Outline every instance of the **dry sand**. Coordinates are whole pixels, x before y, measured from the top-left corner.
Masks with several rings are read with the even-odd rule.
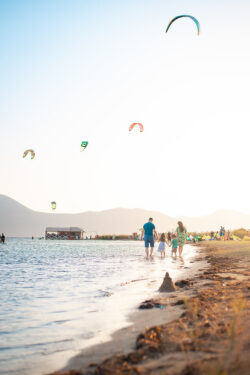
[[[183,282],[178,283],[179,289],[170,293],[161,293],[156,299],[146,302],[152,307],[161,305],[162,309],[154,308],[147,310],[139,310],[131,317],[133,325],[115,333],[110,342],[90,348],[71,360],[66,368],[53,374],[112,375],[151,375],[228,375],[232,374],[239,375],[249,374],[250,362],[249,350],[250,346],[249,334],[250,330],[250,298],[250,243],[229,241],[224,242],[214,241],[201,243],[200,258],[194,263],[193,275]],[[201,260],[207,260],[209,268],[205,267]],[[198,265],[201,274],[194,273]]]

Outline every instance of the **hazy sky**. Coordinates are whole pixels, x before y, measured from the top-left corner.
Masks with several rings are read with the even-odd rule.
[[[5,194],[36,210],[49,211],[51,200],[57,200],[58,212],[75,212],[121,207],[137,207],[158,210],[170,215],[202,215],[224,207],[250,213],[249,194],[250,121],[249,100],[250,74],[250,0],[209,0],[149,0],[35,0],[0,0],[0,193]],[[200,20],[201,36],[197,36],[195,24],[189,19],[178,20],[165,35],[165,30],[169,20],[179,14],[192,14]],[[140,134],[138,129],[128,132],[131,122],[142,122],[146,130]],[[36,159],[22,158],[23,150],[33,148],[36,152]],[[84,140],[90,141],[88,148],[81,154],[80,143]]]

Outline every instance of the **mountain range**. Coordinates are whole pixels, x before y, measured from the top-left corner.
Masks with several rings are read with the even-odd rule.
[[[0,232],[8,236],[22,237],[37,236],[44,236],[45,227],[71,227],[75,226],[83,228],[88,234],[130,234],[139,230],[149,217],[153,217],[156,228],[159,232],[165,232],[176,228],[178,220],[182,220],[189,231],[195,231],[199,232],[203,231],[218,230],[222,224],[227,229],[250,228],[250,215],[244,214],[236,211],[226,210],[217,211],[209,215],[194,218],[190,217],[170,217],[160,212],[141,209],[118,208],[101,211],[91,211],[73,214],[67,213],[46,213],[34,211],[28,208],[9,197],[4,195],[0,195]]]

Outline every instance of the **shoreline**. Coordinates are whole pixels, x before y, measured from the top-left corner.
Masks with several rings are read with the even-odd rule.
[[[70,359],[66,365],[60,370],[50,374],[68,374],[94,374],[98,364],[111,355],[117,356],[129,352],[134,349],[136,338],[147,327],[154,325],[167,324],[179,318],[183,312],[183,306],[179,305],[179,299],[185,298],[187,294],[190,298],[193,294],[193,292],[185,288],[181,288],[173,292],[163,293],[156,292],[154,296],[150,301],[156,302],[160,301],[164,308],[160,309],[156,308],[140,310],[138,305],[137,310],[129,314],[127,318],[129,325],[116,331],[110,336],[110,340],[96,344],[81,350],[81,352]],[[181,279],[190,280],[194,277],[200,274],[208,268],[208,263],[202,258],[199,247],[196,248],[196,253],[190,263],[192,263],[192,267],[183,268],[183,273]]]
[[[189,279],[187,285],[175,292],[169,294],[167,300],[171,300],[171,294],[177,295],[173,303],[175,311],[179,311],[175,319],[168,322],[162,323],[157,315],[163,311],[155,309],[148,311],[148,325],[138,334],[128,336],[133,347],[127,351],[124,347],[119,348],[119,353],[112,353],[105,343],[106,351],[99,362],[94,363],[89,360],[88,365],[83,353],[77,357],[73,358],[63,370],[52,374],[79,375],[118,375],[127,374],[136,375],[140,374],[145,375],[208,375],[244,375],[249,373],[250,360],[249,356],[250,340],[250,313],[250,244],[233,241],[212,241],[203,244],[200,248],[201,259],[208,261],[209,267],[202,274],[196,275]],[[113,336],[113,346],[117,348],[119,344]],[[156,322],[152,318],[155,314]],[[161,298],[160,303],[164,303]]]

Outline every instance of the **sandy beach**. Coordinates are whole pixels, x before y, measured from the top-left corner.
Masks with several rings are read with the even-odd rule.
[[[199,245],[199,254],[194,262],[194,266],[189,278],[177,283],[176,291],[169,293],[162,293],[151,301],[147,301],[144,305],[148,305],[148,309],[139,310],[130,317],[132,325],[115,333],[112,337],[112,341],[88,349],[72,359],[64,369],[52,374],[83,375],[154,374],[161,375],[165,374],[198,375],[209,374],[213,375],[248,374],[250,362],[248,354],[250,346],[249,334],[250,330],[249,312],[250,308],[249,296],[250,292],[250,243],[246,242],[226,241],[207,241]]]

